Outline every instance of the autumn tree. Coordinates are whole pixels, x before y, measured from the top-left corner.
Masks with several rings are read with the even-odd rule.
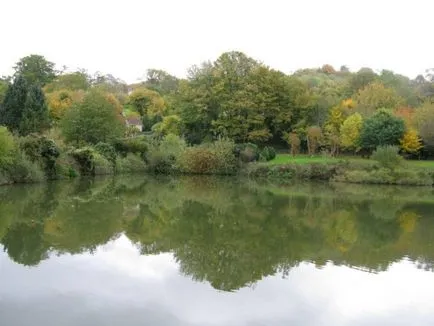
[[[415,117],[417,129],[423,141],[425,149],[426,149],[430,152],[434,152],[434,103],[426,102],[420,107],[416,110]]]
[[[350,80],[349,82],[352,93],[356,93],[361,89],[365,87],[369,84],[374,82],[377,78],[378,76],[372,69],[368,68],[364,67],[366,68],[361,68],[358,72],[352,75]]]
[[[403,99],[398,95],[394,89],[385,87],[381,82],[375,82],[366,86],[358,92],[355,98],[357,104],[356,109],[364,116],[369,116],[375,113],[377,109],[381,108],[394,109],[402,105]]]
[[[404,134],[401,140],[400,139],[400,144],[403,151],[410,154],[418,152],[423,146],[420,138],[416,130],[412,128],[409,128]]]
[[[283,138],[288,144],[290,148],[290,153],[293,157],[294,156],[300,153],[300,149],[301,141],[299,136],[294,132],[290,132],[292,133],[285,133],[283,137]]]
[[[384,109],[380,109],[373,115],[364,121],[360,134],[360,143],[361,147],[370,150],[374,150],[377,146],[399,145],[402,138],[405,132],[405,122],[400,118],[396,117],[389,111]]]
[[[316,126],[310,126],[312,127],[308,127],[306,131],[306,135],[308,150],[309,155],[313,155],[316,154],[318,147],[320,144],[322,137],[322,131],[320,127]]]
[[[100,142],[108,142],[122,136],[124,132],[124,125],[119,118],[119,114],[115,105],[108,99],[106,94],[93,89],[86,95],[81,103],[76,103],[65,115],[61,121],[61,126],[62,132],[65,137],[66,141],[78,144],[88,143],[93,144]]]
[[[56,77],[55,64],[47,60],[40,55],[33,54],[22,58],[18,61],[14,67],[15,72],[14,77],[17,78],[17,76],[24,78],[29,85],[37,84],[42,87],[46,84],[52,81]]]
[[[74,104],[82,101],[85,95],[84,91],[79,90],[75,91],[64,89],[52,92],[46,94],[47,102],[50,116],[53,120],[57,121],[61,119],[65,114]]]
[[[357,151],[359,144],[360,133],[363,123],[362,117],[359,113],[355,113],[351,115],[344,121],[340,130],[341,144],[345,149],[350,150]]]

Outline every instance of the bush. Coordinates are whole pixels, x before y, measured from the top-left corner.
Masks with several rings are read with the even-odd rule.
[[[228,140],[217,140],[216,142],[187,148],[182,154],[179,159],[178,168],[182,173],[197,174],[233,174],[237,172],[238,168],[237,160],[234,151],[235,147],[234,143]]]
[[[125,173],[130,173],[141,172],[146,170],[146,166],[143,160],[138,156],[130,153],[124,158],[122,158],[118,159],[116,169],[116,173],[122,174]]]
[[[16,146],[15,141],[12,135],[8,130],[6,127],[0,126],[0,168],[5,165],[11,163],[14,158],[15,154]]]
[[[258,161],[260,156],[260,152],[258,146],[252,143],[247,143],[245,144],[239,144],[235,146],[235,152],[242,162],[247,163]]]
[[[114,165],[104,156],[99,153],[95,152],[93,156],[93,159],[94,171],[93,175],[105,175],[114,174]]]
[[[40,182],[44,180],[44,173],[41,167],[38,162],[34,162],[29,159],[25,154],[19,151],[11,164],[7,167],[5,172],[9,175],[9,179],[14,183],[27,183]]]
[[[372,155],[372,159],[376,161],[380,164],[381,167],[393,170],[394,169],[400,166],[403,162],[403,158],[398,154],[399,150],[400,149],[396,146],[392,146],[389,145],[385,146],[381,146],[377,147],[377,148]]]
[[[74,178],[80,176],[80,167],[74,158],[68,153],[62,153],[59,157],[56,162],[56,166],[57,176],[59,178]]]
[[[57,176],[56,165],[56,161],[60,154],[60,150],[59,149],[54,141],[38,134],[31,134],[26,137],[20,139],[19,144],[20,148],[27,157],[29,159],[33,162],[38,164],[43,167],[45,174],[48,179],[55,179]]]
[[[147,139],[143,136],[139,137],[124,139],[119,139],[114,142],[114,147],[117,152],[123,156],[126,157],[128,153],[138,154],[139,155],[144,159],[146,158],[146,155],[148,151],[149,145]]]
[[[182,154],[186,151],[187,146],[184,140],[178,136],[171,134],[165,136],[161,141],[151,144],[146,160],[150,171],[156,173],[171,173],[177,171],[177,162]]]
[[[114,167],[116,163],[116,158],[117,156],[115,148],[111,145],[107,143],[100,142],[94,147],[96,151],[97,152],[105,157],[112,165]]]
[[[83,175],[94,175],[95,172],[94,167],[94,162],[93,160],[95,151],[90,147],[84,147],[77,149],[73,150],[69,153],[74,159],[78,165],[79,166],[80,174]]]
[[[260,154],[260,157],[265,161],[269,161],[273,160],[276,156],[276,152],[274,148],[270,146],[267,146],[263,148]]]

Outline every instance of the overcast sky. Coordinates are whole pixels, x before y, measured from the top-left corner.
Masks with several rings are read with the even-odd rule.
[[[242,51],[272,67],[288,73],[303,67],[318,67],[327,62],[338,68],[344,64],[355,70],[363,66],[369,66],[375,69],[386,68],[413,77],[434,65],[434,48],[432,24],[434,5],[431,0],[222,0],[7,0],[1,0],[0,15],[1,44],[0,49],[0,74],[11,74],[11,68],[18,59],[29,54],[40,54],[60,66],[65,65],[71,69],[85,68],[92,72],[99,71],[112,74],[129,82],[135,81],[149,68],[160,68],[178,76],[184,76],[188,67],[206,60],[214,60],[223,52],[233,50]]]

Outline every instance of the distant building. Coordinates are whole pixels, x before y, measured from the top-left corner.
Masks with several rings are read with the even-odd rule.
[[[141,133],[143,130],[143,124],[140,118],[138,117],[127,117],[125,120],[126,126],[129,127],[134,127],[138,129]]]

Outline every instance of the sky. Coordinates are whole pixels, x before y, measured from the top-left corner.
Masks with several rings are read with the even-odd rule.
[[[13,65],[22,57],[31,54],[41,54],[60,67],[64,65],[71,69],[84,68],[91,72],[110,73],[128,82],[135,82],[150,68],[162,69],[179,77],[185,76],[189,67],[207,60],[214,60],[225,51],[241,51],[273,68],[289,73],[301,68],[318,67],[326,63],[331,64],[337,68],[346,64],[353,72],[366,65],[377,70],[389,69],[413,78],[427,69],[434,67],[434,44],[432,40],[432,15],[434,4],[432,0],[233,0],[23,0],[1,0],[0,11],[0,28],[2,32],[0,51],[0,75],[11,74]]]
[[[338,326],[407,325],[433,325],[434,297],[433,272],[415,268],[414,264],[405,260],[393,263],[386,271],[374,274],[352,269],[348,267],[329,264],[319,269],[310,263],[302,263],[291,270],[285,279],[279,274],[265,277],[254,285],[231,292],[216,291],[208,282],[194,282],[191,277],[180,274],[178,264],[172,254],[141,255],[139,249],[124,236],[97,248],[93,253],[52,255],[35,267],[22,266],[10,260],[0,246],[0,315],[5,325],[12,326],[24,325],[65,326],[79,325],[83,326],[110,325],[137,326],[141,325],[206,326],[257,326],[270,325],[274,326],[301,325],[307,326],[330,325]]]

